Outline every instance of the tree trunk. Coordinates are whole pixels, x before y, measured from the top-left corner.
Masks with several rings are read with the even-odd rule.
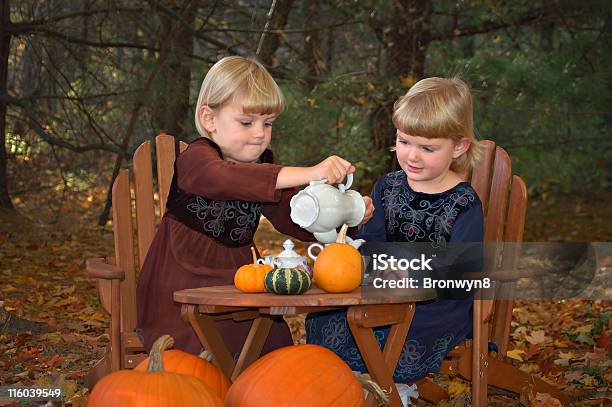
[[[265,65],[272,67],[276,67],[278,64],[274,56],[279,46],[280,42],[281,34],[277,33],[266,33],[259,53],[257,58]],[[267,29],[270,30],[282,30],[285,26],[294,0],[279,0],[276,4],[269,22]]]
[[[10,17],[10,7],[9,0],[0,0],[0,95],[7,95],[7,84],[9,64],[9,54],[10,50],[11,34],[9,29],[11,24]],[[10,209],[14,209],[9,193],[7,171],[8,158],[6,148],[6,125],[7,103],[3,97],[0,101],[0,207]]]
[[[304,40],[305,44],[303,59],[304,63],[308,69],[308,73],[306,81],[309,89],[313,90],[319,81],[319,76],[327,70],[326,64],[325,63],[318,29],[305,32]],[[320,9],[319,0],[314,0],[308,6],[308,21],[318,21],[317,16]]]
[[[191,75],[189,55],[193,54],[193,33],[181,23],[176,34],[169,45],[169,54],[160,72],[159,78],[161,85],[157,90],[155,97],[155,119],[157,127],[160,131],[182,138],[186,136],[189,128],[186,128],[190,106],[190,87]],[[161,26],[160,35],[157,47],[161,47],[170,34],[171,30],[176,29],[176,18],[164,13],[160,14]],[[192,6],[185,17],[185,21],[190,27],[194,25],[197,8]],[[172,10],[178,14],[181,10],[175,6]]]
[[[393,3],[390,13],[384,19],[369,22],[382,44],[386,55],[383,76],[396,78],[406,84],[422,78],[424,74],[425,60],[427,49],[431,41],[431,16],[433,9],[431,0],[405,1],[398,0]],[[378,106],[372,114],[374,145],[376,149],[387,148],[394,145],[395,135],[395,128],[391,120],[393,104],[399,95],[391,94],[385,100],[386,102]],[[393,153],[387,169],[396,169],[396,161]]]

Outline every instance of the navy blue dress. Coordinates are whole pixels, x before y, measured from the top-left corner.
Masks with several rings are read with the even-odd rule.
[[[445,246],[447,242],[483,242],[483,216],[481,203],[476,193],[467,182],[460,183],[448,191],[435,194],[420,193],[412,190],[403,171],[388,173],[377,181],[372,193],[375,209],[374,217],[366,224],[358,237],[373,242],[425,242],[436,248]],[[440,299],[417,304],[415,314],[394,375],[395,382],[404,383],[415,381],[425,376],[430,372],[438,372],[445,355],[464,339],[471,337],[472,325],[472,298],[461,300]],[[335,352],[355,371],[366,372],[365,366],[347,323],[345,310],[309,314],[306,320],[307,342],[324,346]],[[382,349],[389,332],[389,327],[375,328],[375,336]]]

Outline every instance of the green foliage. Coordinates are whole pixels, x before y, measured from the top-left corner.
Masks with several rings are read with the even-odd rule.
[[[338,73],[323,78],[318,86],[311,90],[306,90],[292,83],[283,83],[283,91],[287,100],[287,111],[276,121],[273,136],[273,144],[283,163],[294,165],[314,165],[330,155],[337,155],[345,158],[356,166],[355,183],[357,188],[365,188],[368,193],[373,180],[385,170],[387,154],[386,150],[374,149],[371,126],[369,117],[373,104],[364,97],[360,88],[365,86],[364,82],[352,76]]]
[[[592,15],[594,10],[586,8],[571,11],[563,8],[558,12],[566,17],[566,22],[550,20],[549,25],[519,26],[473,37],[470,42],[463,38],[433,44],[428,53],[428,73],[448,75],[459,74],[473,87],[475,122],[478,138],[493,139],[512,154],[515,172],[525,177],[531,192],[546,197],[550,192],[579,190],[587,187],[598,189],[607,187],[610,161],[609,115],[606,111],[611,102],[608,90],[609,72],[602,67],[610,64],[609,50],[600,42],[606,21],[605,16]],[[495,9],[505,22],[517,18],[527,10],[513,6],[514,12]],[[485,10],[481,10],[481,18],[490,19]]]

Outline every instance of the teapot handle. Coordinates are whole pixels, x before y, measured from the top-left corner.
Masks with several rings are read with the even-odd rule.
[[[341,192],[344,192],[349,189],[353,182],[353,173],[349,173],[348,175],[347,173],[346,180],[347,180],[345,184],[339,184],[338,187]]]
[[[338,189],[342,192],[344,192],[349,189],[353,182],[353,173],[349,173],[346,177],[347,182],[344,184],[338,184]],[[325,179],[321,179],[323,180],[318,180],[310,181],[309,185],[313,185],[324,184],[328,181]]]
[[[308,254],[311,259],[315,261],[317,260],[318,255],[316,256],[312,253],[312,249],[314,248],[318,248],[321,250],[323,250],[324,246],[322,244],[318,243],[312,243],[308,248]]]

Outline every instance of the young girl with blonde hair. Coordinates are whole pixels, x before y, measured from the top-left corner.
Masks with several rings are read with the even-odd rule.
[[[408,242],[425,243],[433,248],[439,248],[457,242],[483,242],[483,216],[481,203],[476,193],[464,179],[478,158],[479,151],[473,128],[472,100],[468,86],[458,78],[447,79],[434,77],[420,80],[394,104],[393,122],[397,130],[396,135],[395,152],[401,170],[389,173],[378,180],[371,193],[375,208],[374,217],[365,224],[359,237],[369,242]],[[438,372],[445,355],[457,344],[471,335],[472,317],[472,299],[443,299],[417,304],[416,311],[394,375],[395,382],[405,383],[418,380],[430,372]],[[307,322],[307,342],[327,346],[345,360],[353,370],[364,371],[365,367],[346,322],[345,312],[333,312],[309,315]],[[478,252],[474,262],[461,264],[469,271],[475,271],[481,264],[481,246],[476,244]],[[386,343],[389,327],[376,329],[375,335],[381,347]]]
[[[143,264],[137,288],[138,330],[148,351],[158,336],[172,334],[176,347],[196,354],[202,346],[190,325],[181,320],[180,305],[173,301],[173,293],[180,289],[232,284],[235,272],[241,266],[252,262],[251,248],[261,213],[281,232],[306,241],[315,240],[312,235],[290,221],[289,201],[297,191],[294,187],[319,179],[326,179],[331,183],[338,182],[355,169],[348,161],[333,155],[313,167],[287,167],[278,165],[269,147],[273,123],[284,108],[282,93],[266,69],[257,60],[236,56],[221,59],[208,72],[202,84],[195,112],[195,124],[201,137],[194,141],[177,157],[165,214]],[[250,321],[238,322],[227,320],[216,323],[232,355],[239,353],[250,326]],[[288,328],[282,320],[273,325],[264,352],[292,343]],[[367,207],[364,221],[370,218],[373,209],[369,198],[364,198]]]

